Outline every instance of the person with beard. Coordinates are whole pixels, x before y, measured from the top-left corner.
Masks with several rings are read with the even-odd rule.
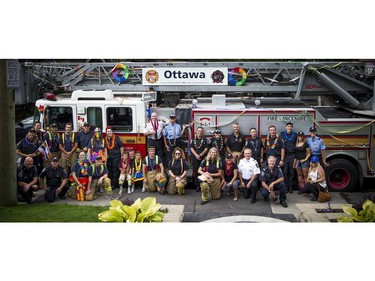
[[[229,154],[233,155],[233,156],[235,160],[236,164],[238,164],[241,157],[242,156],[246,140],[244,136],[240,133],[240,127],[238,123],[234,123],[232,126],[233,130],[233,132],[228,138],[226,144],[226,148]]]
[[[278,166],[282,167],[284,163],[285,151],[285,147],[283,142],[276,131],[276,127],[274,125],[270,125],[272,126],[269,126],[269,133],[266,138],[264,145],[267,159],[270,156],[274,156],[276,159],[276,166]]]

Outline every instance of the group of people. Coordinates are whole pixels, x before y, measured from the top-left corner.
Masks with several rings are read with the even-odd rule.
[[[306,138],[303,131],[294,132],[292,123],[288,122],[284,130],[279,135],[274,124],[268,127],[269,132],[264,142],[258,137],[256,127],[249,130],[250,136],[247,140],[240,132],[238,122],[232,125],[233,132],[225,141],[221,133],[221,129],[216,129],[210,142],[203,135],[203,127],[198,127],[194,138],[190,144],[192,155],[193,175],[197,192],[202,191],[202,204],[206,204],[211,199],[218,199],[223,191],[229,195],[232,190],[234,194],[234,201],[238,201],[240,189],[245,199],[251,199],[250,203],[255,203],[257,199],[257,192],[260,192],[266,202],[271,197],[275,201],[279,200],[282,207],[287,207],[286,198],[286,192],[292,193],[295,180],[295,170],[297,171],[298,187],[298,193],[314,195],[311,200],[315,201],[320,190],[327,188],[323,166],[327,167],[324,141],[317,136],[316,127],[309,128],[310,137]]]
[[[57,124],[51,124],[50,129],[43,135],[40,130],[40,122],[35,122],[34,127],[30,129],[25,138],[18,143],[16,149],[16,154],[21,157],[19,166],[17,169],[17,181],[19,200],[31,203],[33,190],[40,189],[45,190],[45,200],[49,202],[55,201],[56,195],[60,198],[64,200],[66,194],[73,198],[79,198],[79,200],[93,200],[97,198],[98,192],[106,191],[106,197],[111,198],[113,184],[119,186],[120,174],[119,165],[124,149],[123,144],[118,136],[114,134],[111,127],[106,127],[106,136],[103,137],[100,130],[91,131],[88,123],[84,123],[79,133],[72,132],[72,123],[65,123],[65,132],[61,134],[57,133]],[[48,147],[50,159],[45,158],[38,148],[45,142]]]
[[[123,143],[110,127],[106,127],[106,137],[102,136],[100,128],[90,132],[90,125],[86,122],[79,133],[72,132],[72,123],[65,123],[65,133],[58,134],[56,124],[51,124],[50,129],[43,136],[40,130],[40,122],[36,122],[25,138],[18,143],[16,152],[22,159],[17,171],[18,183],[18,193],[21,200],[31,203],[32,191],[38,188],[45,190],[45,200],[52,203],[57,196],[64,200],[66,194],[79,200],[95,200],[100,192],[106,192],[106,197],[112,199],[113,189],[119,189],[118,194],[122,195],[127,187],[128,194],[137,189],[147,192],[155,192],[184,195],[187,182],[188,164],[185,153],[181,146],[181,136],[184,131],[177,122],[174,113],[169,116],[169,123],[159,121],[157,114],[153,112],[145,130],[147,141],[147,154],[143,158],[140,151],[125,151]],[[263,143],[254,127],[249,130],[250,138],[246,139],[240,132],[239,123],[233,123],[233,133],[224,140],[220,129],[215,129],[214,136],[210,140],[205,137],[203,127],[198,126],[193,138],[189,144],[193,171],[193,179],[196,192],[201,192],[201,204],[205,204],[212,199],[219,199],[224,191],[228,195],[234,192],[234,201],[239,200],[239,192],[252,203],[256,203],[258,190],[266,202],[271,198],[275,201],[279,200],[282,207],[287,207],[286,192],[292,193],[296,168],[299,187],[298,193],[313,194],[312,200],[316,200],[319,188],[326,188],[324,168],[328,166],[325,159],[325,146],[323,140],[318,137],[315,127],[310,127],[310,137],[306,139],[302,131],[298,132],[293,131],[293,124],[288,122],[284,131],[278,134],[274,125],[269,126],[269,133]],[[44,141],[47,142],[51,155],[51,160],[42,159],[37,147]]]

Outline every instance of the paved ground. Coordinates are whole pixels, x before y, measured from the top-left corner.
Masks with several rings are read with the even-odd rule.
[[[205,221],[258,222],[265,222],[281,220],[285,222],[312,221],[322,222],[324,221],[329,222],[333,220],[331,215],[329,219],[326,214],[317,214],[315,209],[327,208],[329,204],[310,201],[310,196],[299,195],[297,192],[289,193],[287,195],[288,208],[282,207],[279,202],[264,202],[259,192],[257,195],[257,202],[251,205],[249,199],[245,199],[241,196],[237,202],[233,201],[233,195],[229,196],[223,193],[221,199],[212,201],[204,205],[200,205],[200,193],[188,188],[184,196],[172,195],[162,195],[158,193],[142,193],[138,190],[131,194],[126,193],[122,196],[121,200],[129,199],[134,200],[151,196],[156,198],[157,202],[168,208],[169,212],[165,217],[165,221],[174,222],[201,222]],[[332,193],[332,199],[331,204],[337,209],[341,208],[343,204],[353,204],[363,198],[363,193]],[[57,199],[54,204],[68,203],[66,204],[109,206],[109,200],[105,199],[105,195],[101,194],[95,201],[84,201],[82,202],[69,198],[65,200]],[[43,199],[43,191],[39,190],[33,200],[36,203],[45,203]],[[114,191],[113,197],[118,198],[118,189]],[[313,212],[312,216],[307,212]]]

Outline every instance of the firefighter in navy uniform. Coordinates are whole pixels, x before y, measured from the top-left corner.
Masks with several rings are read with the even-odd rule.
[[[286,190],[291,193],[293,193],[294,171],[293,162],[294,164],[295,155],[295,151],[297,138],[297,134],[293,129],[293,125],[290,121],[286,125],[286,130],[280,133],[280,137],[283,141],[285,146],[285,154],[283,168],[284,177],[284,181],[286,186]]]
[[[79,132],[78,137],[78,147],[77,151],[79,152],[82,151],[87,152],[89,147],[91,143],[92,135],[93,137],[94,133],[93,131],[90,131],[90,126],[86,121],[83,126],[83,128],[81,132]]]
[[[59,166],[59,161],[57,157],[53,158],[49,167],[43,169],[43,170],[39,177],[39,181],[41,189],[45,190],[44,200],[51,203],[55,201],[56,193],[60,199],[64,200],[66,199],[65,195],[70,188],[70,184],[67,173],[65,172],[63,168]],[[46,179],[44,182],[44,177]]]
[[[212,148],[216,148],[217,153],[218,151],[218,156],[220,156],[220,157],[223,162],[225,158],[226,146],[224,139],[222,136],[221,131],[221,129],[215,129],[214,132],[214,136],[211,140],[211,144],[210,147]]]
[[[34,129],[30,129],[25,138],[20,141],[17,145],[16,150],[16,154],[21,157],[22,157],[21,160],[20,164],[22,165],[27,157],[32,157],[33,159],[33,163],[37,163],[37,158],[40,153],[40,152],[36,150],[39,148],[39,144],[36,140],[36,136],[35,138],[36,133]]]
[[[119,137],[113,133],[112,127],[107,127],[106,130],[105,145],[107,156],[106,158],[107,160],[108,175],[111,181],[112,189],[119,188],[119,180],[120,172],[119,167],[121,159],[121,155],[124,153],[124,149],[123,144]]]
[[[34,164],[33,158],[29,157],[25,157],[24,163],[17,168],[17,192],[19,196],[20,196],[19,201],[24,201],[29,204],[31,204],[32,196],[33,192],[33,188],[36,188],[36,185],[38,181],[37,170],[35,165]]]
[[[250,131],[250,138],[246,141],[245,146],[245,148],[249,148],[251,151],[251,157],[255,159],[258,162],[259,166],[260,167],[263,162],[264,146],[262,141],[260,137],[257,136],[257,130],[254,128],[250,128],[249,133]]]
[[[273,191],[279,191],[279,197],[280,203],[284,208],[288,207],[286,200],[286,193],[284,180],[284,176],[282,172],[281,168],[276,166],[276,156],[268,156],[268,164],[262,171],[260,175],[260,179],[262,183],[262,188],[261,186],[260,192],[266,202],[269,200],[269,195],[272,195],[274,201],[276,201],[277,197]]]
[[[238,164],[241,157],[242,156],[246,141],[245,137],[241,134],[240,133],[240,127],[238,123],[234,123],[232,127],[233,128],[233,132],[228,138],[226,144],[226,148],[229,154],[233,154],[236,164]]]
[[[285,146],[282,140],[279,136],[276,131],[276,127],[274,125],[270,125],[272,126],[269,126],[269,133],[266,138],[265,143],[266,144],[264,144],[267,160],[269,156],[275,156],[276,158],[276,166],[278,166],[282,167],[284,164],[285,150]]]

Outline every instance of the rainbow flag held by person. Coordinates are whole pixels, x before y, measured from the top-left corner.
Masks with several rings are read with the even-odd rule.
[[[51,155],[47,141],[45,140],[40,146],[37,150],[42,154],[44,160],[49,160],[51,157]]]

